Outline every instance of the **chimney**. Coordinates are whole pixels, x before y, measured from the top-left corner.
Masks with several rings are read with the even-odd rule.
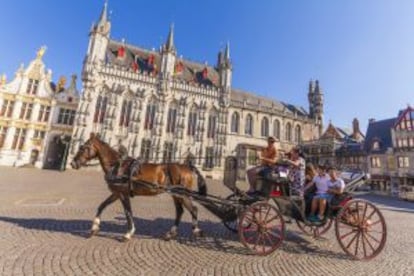
[[[356,137],[357,137],[357,134],[358,136],[360,132],[359,123],[359,122],[357,118],[354,118],[352,123],[353,125],[353,136]]]

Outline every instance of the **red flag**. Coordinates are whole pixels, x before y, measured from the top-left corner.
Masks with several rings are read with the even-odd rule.
[[[123,58],[125,55],[125,47],[122,46],[118,48],[118,58]]]
[[[202,72],[202,75],[203,79],[207,79],[208,75],[208,69],[206,68],[204,68]]]

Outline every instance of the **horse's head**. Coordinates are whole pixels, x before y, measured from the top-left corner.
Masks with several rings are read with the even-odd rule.
[[[91,133],[89,139],[82,145],[80,147],[78,151],[75,155],[71,163],[72,168],[75,169],[80,169],[80,167],[85,166],[90,160],[95,159],[98,155],[98,150],[97,143],[99,140],[94,133]]]

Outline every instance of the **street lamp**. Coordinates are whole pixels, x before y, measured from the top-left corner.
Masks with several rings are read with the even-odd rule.
[[[61,143],[65,146],[63,155],[61,164],[60,171],[65,171],[66,167],[67,160],[69,148],[69,142],[71,141],[68,141],[67,136],[66,137],[63,133],[60,137],[60,139]]]

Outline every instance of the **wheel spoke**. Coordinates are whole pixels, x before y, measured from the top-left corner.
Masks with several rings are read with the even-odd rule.
[[[380,219],[370,224],[369,226],[372,226],[382,222],[382,220]]]
[[[267,225],[268,224],[276,219],[280,218],[279,217],[279,216],[277,213],[276,215],[272,217],[272,218],[267,221]]]
[[[377,240],[377,239],[367,232],[366,231],[366,235],[378,243],[382,243],[381,242]]]
[[[376,250],[374,248],[368,239],[365,235],[365,233],[363,233],[363,238],[365,238],[365,239],[373,252]]]
[[[248,228],[243,228],[243,232],[247,233],[248,232],[254,232],[258,230],[258,228],[254,228],[250,227]]]
[[[358,253],[359,241],[361,233],[362,232],[358,232],[357,235],[356,244],[355,251],[355,255],[353,256],[357,256]]]
[[[353,243],[358,235],[357,233],[351,240],[349,243],[346,247],[348,249],[352,243]]]
[[[348,236],[352,234],[353,233],[357,232],[357,230],[353,230],[349,232],[348,233],[341,236],[340,235],[340,239],[343,239]]]
[[[385,232],[373,230],[370,230],[366,232],[381,234],[382,234]]]
[[[358,204],[359,206],[359,201],[356,202],[356,206],[357,220],[358,224],[359,224],[361,220],[360,219],[359,208]]]
[[[373,216],[376,211],[375,207],[373,210],[367,218],[367,220],[371,218]]]
[[[270,212],[271,208],[269,207],[267,210],[266,214],[264,218],[264,221],[265,223]]]
[[[281,235],[279,235],[275,233],[271,232],[267,232],[268,234],[278,239],[279,241],[281,239]]]
[[[366,251],[366,247],[364,239],[365,236],[363,231],[362,233],[361,236],[362,234],[361,240],[363,247],[362,245],[364,256],[365,259],[367,256]]]
[[[368,206],[368,205],[369,204],[365,203],[363,214],[362,218],[364,219],[365,217]]]
[[[261,235],[258,235],[258,239],[257,237],[254,247],[253,248],[255,251],[257,246],[258,245],[260,240],[261,240]]]

